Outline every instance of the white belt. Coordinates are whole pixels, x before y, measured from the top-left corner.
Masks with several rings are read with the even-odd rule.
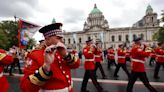
[[[100,57],[100,55],[95,55],[95,57]]]
[[[135,62],[145,63],[143,60],[135,59],[132,58],[132,61]]]
[[[155,55],[159,57],[164,57],[164,55]]]
[[[3,72],[1,72],[0,75],[1,78],[3,76]]]
[[[85,61],[94,61],[94,59],[85,59]]]
[[[115,56],[113,54],[109,54],[109,56]]]
[[[69,87],[66,87],[62,89],[52,90],[48,90],[40,89],[39,92],[69,92],[71,90],[69,89],[73,89],[72,88],[71,84]]]
[[[125,56],[118,56],[118,58],[125,58]]]

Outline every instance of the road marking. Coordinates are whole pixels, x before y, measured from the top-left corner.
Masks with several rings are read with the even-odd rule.
[[[129,81],[121,80],[110,80],[104,79],[106,80],[102,79],[98,79],[98,82],[105,83],[110,83],[114,84],[112,83],[117,84],[127,84],[128,82]],[[158,86],[164,86],[164,82],[150,82],[151,85]],[[72,78],[73,81],[83,81],[83,79],[81,78]],[[140,84],[144,84],[140,81],[136,81],[135,84],[142,85]],[[88,81],[91,82],[91,80]]]
[[[127,84],[128,82],[129,81],[121,80],[114,80],[102,79],[98,79],[98,82],[102,83],[106,83],[119,84]],[[164,82],[150,82],[151,85],[156,86],[164,86]],[[73,81],[77,81],[81,82],[84,80],[81,78],[72,78]],[[25,75],[21,74],[13,74],[15,78],[16,77],[22,77]],[[139,85],[144,84],[140,81],[136,81],[135,84]],[[8,73],[4,73],[4,75],[10,75]],[[91,82],[90,78],[89,81],[90,82]]]

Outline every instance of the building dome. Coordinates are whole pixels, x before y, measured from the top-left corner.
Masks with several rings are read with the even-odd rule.
[[[148,5],[146,10],[146,14],[152,14],[153,13],[153,9],[152,9],[151,5]]]
[[[56,23],[55,17],[54,19],[53,17],[52,23]]]
[[[101,13],[101,12],[97,7],[95,3],[94,8],[91,12],[91,14]]]

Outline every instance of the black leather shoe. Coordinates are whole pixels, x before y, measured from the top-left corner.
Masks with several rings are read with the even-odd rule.
[[[160,79],[160,77],[158,76],[154,76],[154,79]]]
[[[114,75],[115,78],[116,76],[116,78],[120,76],[116,75]]]

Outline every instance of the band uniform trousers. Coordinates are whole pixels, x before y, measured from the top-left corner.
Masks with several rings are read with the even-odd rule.
[[[152,61],[154,63],[155,62],[155,58],[152,58],[151,56],[149,63],[150,66],[152,66]]]
[[[96,76],[96,72],[98,68],[100,69],[103,79],[105,76],[106,78],[105,73],[100,62],[96,62],[95,65],[95,74]]]
[[[117,64],[115,63],[115,59],[112,59],[108,58],[108,69],[110,69],[111,64],[114,64],[117,68]]]
[[[91,78],[92,81],[94,85],[98,91],[98,92],[102,92],[103,89],[102,88],[98,82],[97,83],[97,79],[95,75],[94,74],[94,70],[85,70],[85,72],[82,84],[81,92],[86,92],[86,89],[89,78]]]
[[[158,75],[160,68],[161,65],[164,66],[164,63],[162,63],[156,62],[156,64],[154,74],[154,78],[157,78],[158,76]]]
[[[130,74],[128,70],[127,71],[126,63],[124,64],[119,63],[116,68],[115,72],[114,73],[114,77],[115,75],[116,77],[119,70],[121,66],[123,70],[124,70],[128,77],[130,77]]]
[[[146,87],[148,88],[150,92],[157,92],[150,84],[146,74],[146,72],[133,72],[132,71],[131,76],[128,83],[127,88],[127,92],[134,92],[132,91],[133,87],[133,86],[137,79],[139,76],[139,78],[143,83],[145,86]]]

